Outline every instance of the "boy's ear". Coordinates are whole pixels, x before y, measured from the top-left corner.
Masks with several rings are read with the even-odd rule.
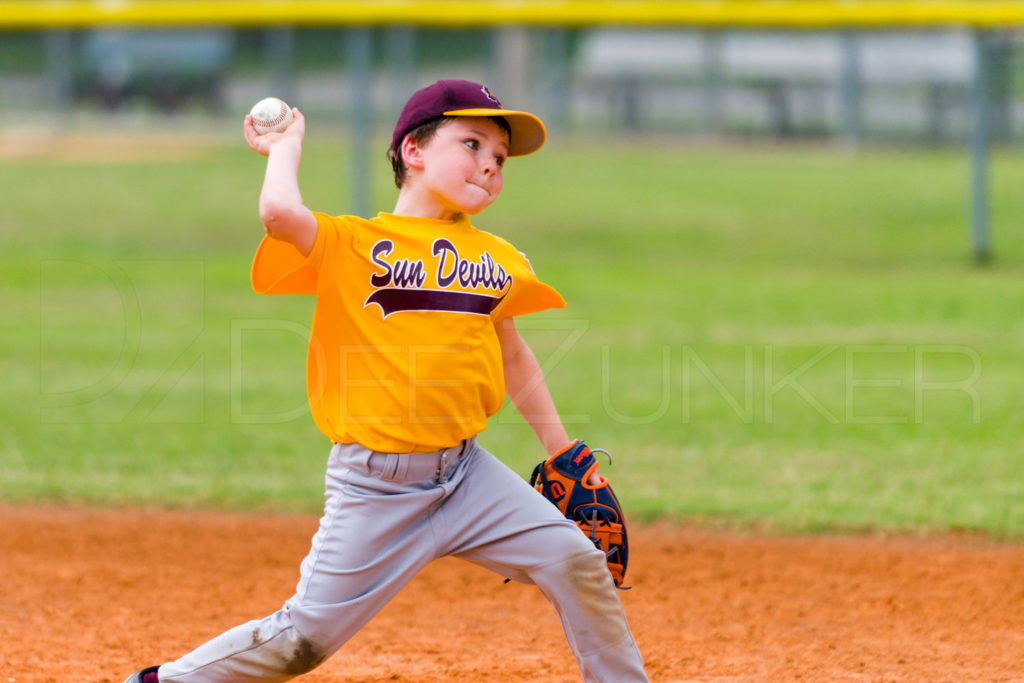
[[[412,168],[422,169],[424,164],[421,145],[410,136],[406,134],[400,146],[400,150],[401,157],[407,167]]]

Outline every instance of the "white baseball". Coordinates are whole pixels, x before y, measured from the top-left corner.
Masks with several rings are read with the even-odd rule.
[[[261,135],[272,132],[283,132],[293,121],[292,109],[281,99],[274,97],[268,97],[257,102],[251,110],[254,129]]]

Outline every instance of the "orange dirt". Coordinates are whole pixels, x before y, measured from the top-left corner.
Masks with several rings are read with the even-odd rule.
[[[1024,548],[967,537],[763,537],[658,525],[633,529],[630,581],[635,589],[621,594],[652,681],[903,680],[930,681],[1024,680]],[[317,520],[306,516],[251,516],[211,513],[0,507],[0,683],[120,681],[135,669],[178,656],[226,628],[274,611],[290,594]],[[502,583],[500,577],[461,561],[448,559],[432,564],[341,651],[301,681],[580,681],[554,612],[534,587]]]

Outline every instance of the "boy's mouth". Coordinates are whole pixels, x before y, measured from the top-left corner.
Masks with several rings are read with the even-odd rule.
[[[466,183],[477,187],[485,192],[489,197],[493,193],[486,187],[482,185],[472,181],[467,180]]]

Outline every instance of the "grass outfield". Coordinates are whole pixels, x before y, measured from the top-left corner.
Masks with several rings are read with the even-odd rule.
[[[509,163],[504,197],[475,221],[525,250],[539,274],[565,294],[570,308],[525,318],[519,327],[534,346],[570,431],[618,455],[610,473],[634,520],[662,517],[803,531],[824,529],[981,530],[999,537],[1024,538],[1024,457],[1014,420],[1024,379],[1024,209],[1019,200],[1024,167],[1011,153],[997,155],[992,166],[994,264],[982,269],[970,264],[966,227],[967,159],[957,151],[847,153],[823,150],[701,148],[660,144],[614,145],[579,142]],[[143,137],[133,151],[102,162],[103,147],[55,161],[30,157],[0,161],[1,206],[0,296],[3,302],[0,500],[304,511],[319,510],[327,445],[304,408],[304,333],[313,305],[306,297],[256,297],[248,287],[248,265],[261,232],[254,207],[264,165],[239,143],[213,143],[150,162]],[[341,145],[333,142],[307,149],[301,176],[307,205],[344,213],[346,162]],[[483,441],[525,477],[541,453],[525,424],[508,408],[494,419]],[[394,196],[382,158],[375,181],[378,207],[390,209]]]

